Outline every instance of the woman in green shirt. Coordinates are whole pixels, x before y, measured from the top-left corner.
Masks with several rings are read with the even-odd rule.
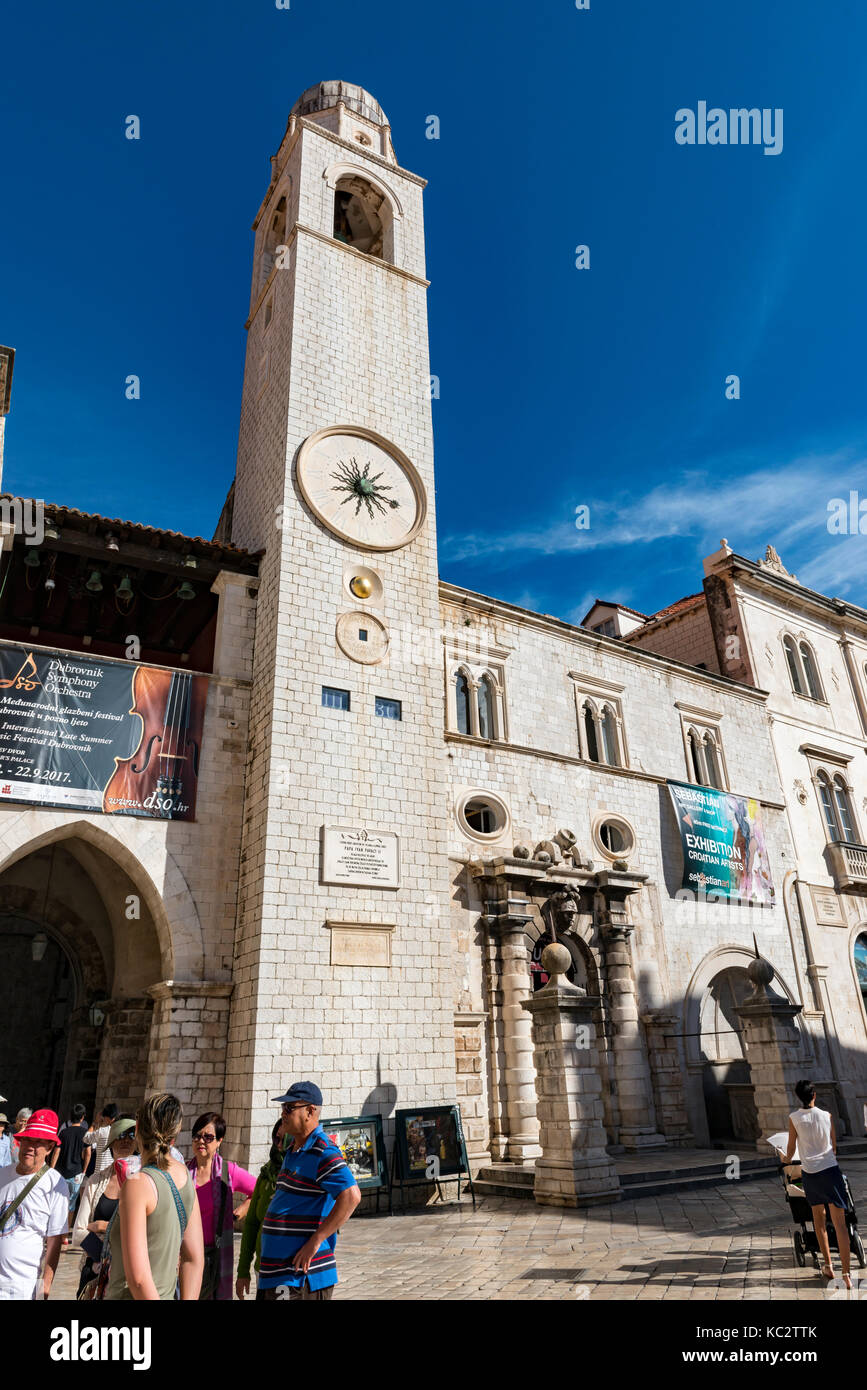
[[[260,1264],[261,1227],[273,1196],[283,1161],[283,1148],[284,1140],[282,1118],[275,1125],[272,1132],[272,1142],[268,1162],[262,1166],[249,1205],[244,1224],[236,1280],[236,1292],[239,1300],[243,1301],[250,1291],[250,1270],[252,1261],[258,1276]]]

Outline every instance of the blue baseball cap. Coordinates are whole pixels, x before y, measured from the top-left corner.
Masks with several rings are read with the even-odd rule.
[[[322,1107],[322,1093],[315,1083],[303,1081],[292,1084],[284,1095],[273,1098],[275,1102],[313,1105],[317,1107]]]

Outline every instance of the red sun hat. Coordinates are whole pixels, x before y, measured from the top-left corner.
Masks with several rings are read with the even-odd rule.
[[[58,1143],[58,1115],[50,1109],[41,1109],[33,1112],[23,1129],[13,1136],[14,1140],[19,1143],[23,1139],[31,1139],[54,1144]]]

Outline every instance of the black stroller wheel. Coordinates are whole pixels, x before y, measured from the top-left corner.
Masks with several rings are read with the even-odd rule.
[[[859,1267],[863,1269],[865,1266],[865,1258],[864,1245],[860,1233],[856,1230],[850,1231],[850,1243],[857,1259]]]
[[[796,1231],[793,1235],[794,1252],[797,1263],[800,1267],[806,1266],[806,1258],[804,1238],[801,1231]]]

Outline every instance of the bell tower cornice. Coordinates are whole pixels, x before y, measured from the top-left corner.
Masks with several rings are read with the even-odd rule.
[[[390,179],[398,176],[423,189],[427,187],[427,180],[370,149],[361,147],[357,144],[340,136],[317,123],[304,118],[292,117],[283,141],[272,161],[272,178],[252,224],[252,230],[256,230],[274,192],[282,178],[301,133],[306,130],[329,141],[353,157],[355,162],[362,161],[380,166]]]

